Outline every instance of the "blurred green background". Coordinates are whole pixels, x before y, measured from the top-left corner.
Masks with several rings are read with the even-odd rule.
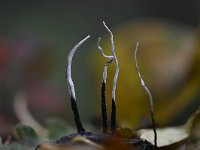
[[[105,21],[114,34],[117,52],[121,64],[119,80],[119,85],[117,90],[118,120],[120,125],[127,125],[134,128],[149,125],[148,102],[144,92],[141,88],[137,75],[135,73],[132,56],[136,41],[140,41],[139,61],[143,75],[150,87],[155,98],[155,108],[158,125],[170,125],[183,123],[200,104],[199,95],[200,84],[199,75],[199,32],[200,2],[197,0],[170,0],[166,1],[154,0],[122,0],[98,1],[92,0],[78,1],[72,1],[62,0],[56,1],[52,0],[44,1],[6,1],[2,0],[0,3],[0,134],[7,134],[10,130],[19,120],[14,109],[14,101],[17,94],[22,91],[26,93],[28,106],[29,110],[36,120],[43,124],[47,118],[56,116],[62,118],[72,124],[73,123],[65,77],[65,70],[66,56],[76,43],[87,35],[91,34],[91,39],[86,42],[75,55],[73,63],[73,70],[72,74],[75,85],[79,110],[81,114],[81,118],[88,124],[92,124],[99,121],[100,115],[100,91],[102,72],[105,61],[99,53],[96,46],[97,39],[100,35],[106,38],[102,42],[103,47],[109,52],[110,45],[107,33],[101,21]],[[108,86],[108,99],[110,96],[113,69],[111,69]]]

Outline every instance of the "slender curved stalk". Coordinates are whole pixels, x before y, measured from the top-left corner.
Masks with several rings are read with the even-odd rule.
[[[138,42],[137,42],[135,50],[135,56],[134,54],[135,63],[135,67],[140,80],[142,86],[146,92],[149,97],[150,105],[150,111],[152,123],[154,134],[154,142],[156,148],[157,146],[157,135],[155,122],[154,115],[153,98],[151,93],[147,86],[145,84],[144,80],[143,80],[139,70],[137,58],[138,46],[139,45]]]
[[[73,56],[77,49],[89,38],[91,37],[89,35],[82,40],[72,49],[67,58],[66,71],[66,78],[69,92],[71,100],[71,106],[73,113],[76,126],[78,133],[82,134],[86,131],[85,130],[82,125],[78,109],[76,101],[76,97],[74,84],[71,76],[71,68]]]

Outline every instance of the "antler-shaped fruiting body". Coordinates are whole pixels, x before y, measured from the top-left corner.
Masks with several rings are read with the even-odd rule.
[[[113,82],[112,97],[112,105],[111,120],[111,130],[114,131],[116,130],[116,96],[115,98],[116,94],[116,88],[118,77],[119,71],[119,67],[117,58],[115,53],[114,40],[113,35],[111,31],[107,26],[104,21],[103,23],[105,27],[108,31],[109,32],[111,37],[110,38],[112,51],[112,55],[113,55],[116,66],[115,74],[114,77]]]
[[[149,96],[150,106],[150,111],[152,123],[154,134],[154,143],[155,145],[153,146],[157,147],[157,135],[155,123],[154,114],[153,99],[152,95],[150,91],[146,85],[145,84],[144,80],[143,80],[139,70],[137,58],[138,46],[139,45],[138,42],[137,42],[135,50],[134,61],[135,59],[135,67],[140,80],[142,86],[148,95]]]
[[[107,133],[108,129],[107,120],[107,113],[106,98],[105,94],[106,92],[106,87],[107,73],[107,69],[110,63],[111,64],[113,61],[114,57],[112,56],[105,55],[101,46],[100,45],[101,37],[99,37],[98,41],[97,46],[100,52],[104,57],[110,59],[105,63],[104,68],[102,81],[101,94],[101,101],[102,99],[101,103],[102,121],[103,129],[103,133]]]
[[[116,92],[116,88],[118,77],[119,71],[119,67],[117,58],[115,52],[114,42],[113,35],[111,31],[107,26],[103,20],[103,23],[106,29],[107,29],[111,36],[110,41],[111,39],[111,42],[112,56],[108,56],[104,54],[103,49],[99,46],[101,38],[99,38],[98,43],[98,49],[99,49],[101,53],[104,57],[109,59],[109,61],[105,63],[103,75],[101,97],[102,95],[102,111],[103,127],[103,131],[106,132],[107,132],[107,112],[106,107],[105,92],[105,88],[107,76],[107,71],[108,65],[112,63],[114,61],[116,65],[116,69],[113,81],[112,96],[112,101],[111,124],[111,130],[114,131],[116,130],[116,96],[115,98]]]
[[[78,133],[82,134],[86,131],[85,130],[82,125],[78,109],[76,101],[76,97],[74,84],[71,76],[71,67],[72,61],[74,54],[79,47],[89,38],[91,37],[89,35],[82,40],[72,49],[67,58],[66,71],[66,78],[69,92],[71,100],[71,106],[73,113],[76,126]]]

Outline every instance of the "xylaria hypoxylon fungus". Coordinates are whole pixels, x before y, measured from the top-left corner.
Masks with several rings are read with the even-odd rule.
[[[67,83],[68,87],[71,100],[71,109],[72,107],[75,122],[78,133],[82,134],[86,131],[85,130],[82,125],[78,109],[76,101],[76,98],[75,89],[71,75],[71,68],[73,56],[77,49],[89,38],[91,37],[89,35],[82,40],[72,49],[67,58],[66,71],[66,75]]]
[[[115,65],[116,63],[116,68],[114,77],[113,82],[112,97],[112,105],[111,120],[111,130],[114,131],[116,130],[116,88],[118,77],[119,71],[119,67],[117,58],[115,53],[114,40],[113,35],[111,31],[107,26],[103,20],[103,23],[105,27],[108,31],[109,32],[111,37],[110,37],[112,52],[112,56],[113,54]]]
[[[103,131],[106,132],[107,132],[107,115],[105,95],[105,90],[107,75],[107,71],[108,65],[112,63],[114,61],[116,65],[116,69],[113,81],[112,96],[112,100],[111,117],[111,130],[113,133],[116,129],[116,88],[118,77],[119,71],[119,67],[117,58],[115,53],[114,40],[113,35],[111,31],[107,26],[103,20],[103,23],[105,27],[108,31],[109,32],[111,37],[110,38],[111,43],[112,55],[110,56],[105,55],[102,48],[101,49],[100,42],[101,38],[99,38],[98,43],[97,45],[99,50],[104,57],[109,59],[106,63],[104,67],[103,77],[102,84],[101,92],[102,100],[102,113],[103,127]]]
[[[76,96],[75,89],[71,74],[72,60],[75,53],[80,46],[90,37],[89,35],[80,41],[70,52],[67,58],[66,69],[66,77],[69,93],[71,100],[71,107],[73,112],[75,124],[76,124],[77,133],[73,133],[66,136],[64,136],[57,140],[55,143],[60,145],[67,144],[72,141],[75,137],[78,137],[80,143],[80,135],[84,137],[85,138],[81,138],[83,143],[87,140],[83,140],[86,138],[94,142],[100,143],[101,144],[105,144],[108,139],[114,134],[112,134],[108,133],[107,115],[106,98],[105,91],[106,93],[106,86],[107,74],[108,66],[113,62],[114,62],[116,67],[115,69],[115,73],[113,81],[112,90],[112,95],[111,118],[111,132],[114,133],[116,130],[116,88],[118,77],[119,71],[119,67],[117,58],[115,52],[114,42],[113,35],[111,31],[103,21],[104,26],[108,31],[110,34],[110,36],[112,55],[109,56],[105,54],[101,46],[100,45],[101,38],[98,39],[97,47],[102,55],[104,57],[108,59],[104,66],[101,91],[101,107],[102,115],[103,133],[89,132],[85,131],[81,122],[81,121],[76,101]],[[145,140],[138,137],[124,138],[122,143],[127,142],[127,144],[133,145],[135,147],[141,149],[150,149],[154,150],[157,146],[157,137],[154,118],[153,111],[153,101],[152,96],[149,90],[145,84],[140,74],[138,67],[137,60],[137,56],[138,44],[137,42],[135,53],[135,63],[136,69],[142,85],[145,90],[149,96],[150,98],[150,106],[152,122],[155,136],[155,146],[152,145],[152,144]],[[93,146],[102,148],[101,146],[94,144],[92,144]],[[39,144],[36,148],[36,150],[40,149],[40,145]],[[90,143],[91,145],[90,141],[85,143]],[[117,138],[117,142],[119,141]]]
[[[140,80],[142,86],[148,95],[149,96],[150,104],[150,111],[152,122],[153,129],[154,133],[154,146],[157,147],[157,135],[155,123],[154,114],[153,99],[152,95],[150,91],[146,85],[145,84],[144,80],[143,80],[139,70],[137,58],[138,47],[139,43],[137,42],[135,50],[134,58],[135,62],[135,67]]]
[[[101,38],[99,37],[98,41],[97,46],[99,50],[104,57],[110,59],[105,63],[104,68],[102,81],[101,92],[101,105],[102,121],[103,129],[103,133],[107,133],[108,129],[107,120],[107,113],[106,98],[106,87],[107,73],[107,69],[109,65],[110,64],[112,63],[114,58],[113,56],[109,56],[105,55],[101,46],[100,45]]]
[[[114,42],[113,35],[111,31],[103,21],[104,26],[110,34],[111,47],[112,51],[112,55],[109,56],[105,54],[101,46],[100,45],[101,38],[98,39],[98,41],[97,46],[99,50],[103,57],[107,58],[109,60],[105,63],[104,68],[102,81],[101,94],[101,105],[102,117],[103,133],[107,133],[108,131],[107,118],[106,95],[105,94],[106,90],[107,70],[109,65],[113,62],[115,62],[116,67],[113,81],[112,94],[111,118],[111,130],[112,132],[116,131],[116,87],[118,78],[119,70],[119,66],[117,58],[115,52]],[[73,56],[76,51],[90,36],[87,36],[82,40],[72,49],[67,58],[66,71],[66,76],[69,92],[71,99],[71,106],[73,111],[76,127],[79,134],[86,134],[85,130],[82,125],[77,105],[76,100],[75,88],[72,80],[71,73],[71,67]],[[134,60],[135,58],[135,67],[139,77],[142,86],[145,90],[149,97],[150,103],[150,110],[154,135],[154,142],[156,148],[157,146],[157,136],[155,124],[154,114],[153,103],[153,99],[151,93],[148,88],[145,84],[144,80],[143,80],[139,70],[137,59],[138,46],[138,42],[136,45]]]

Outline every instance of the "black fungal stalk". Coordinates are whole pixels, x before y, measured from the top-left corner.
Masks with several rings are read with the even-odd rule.
[[[154,145],[157,149],[157,135],[155,121],[154,114],[153,99],[152,95],[150,91],[146,85],[145,84],[144,80],[143,80],[139,70],[137,58],[138,44],[138,43],[137,41],[135,52],[134,59],[135,57],[135,67],[138,74],[139,78],[141,82],[141,84],[144,89],[148,95],[149,96],[150,106],[150,111],[152,123],[152,125],[154,133]]]
[[[101,106],[102,118],[103,132],[103,133],[107,133],[108,132],[107,117],[107,113],[106,98],[105,94],[106,95],[105,93],[106,89],[106,85],[104,81],[102,81],[101,94],[101,98],[102,102],[101,100]]]
[[[68,87],[71,100],[71,107],[73,112],[75,124],[76,124],[77,131],[79,134],[83,134],[85,131],[85,130],[82,125],[78,109],[76,101],[76,97],[75,90],[71,75],[71,67],[73,56],[77,49],[89,38],[91,37],[89,36],[86,37],[82,40],[72,49],[67,58],[66,71],[66,78]]]
[[[81,122],[79,113],[78,108],[76,102],[76,101],[72,96],[71,99],[71,106],[74,116],[75,123],[76,125],[77,131],[79,134],[83,134],[85,131],[85,129],[83,127]]]
[[[114,99],[112,99],[112,104],[111,117],[111,131],[114,132],[116,131],[116,103]]]

